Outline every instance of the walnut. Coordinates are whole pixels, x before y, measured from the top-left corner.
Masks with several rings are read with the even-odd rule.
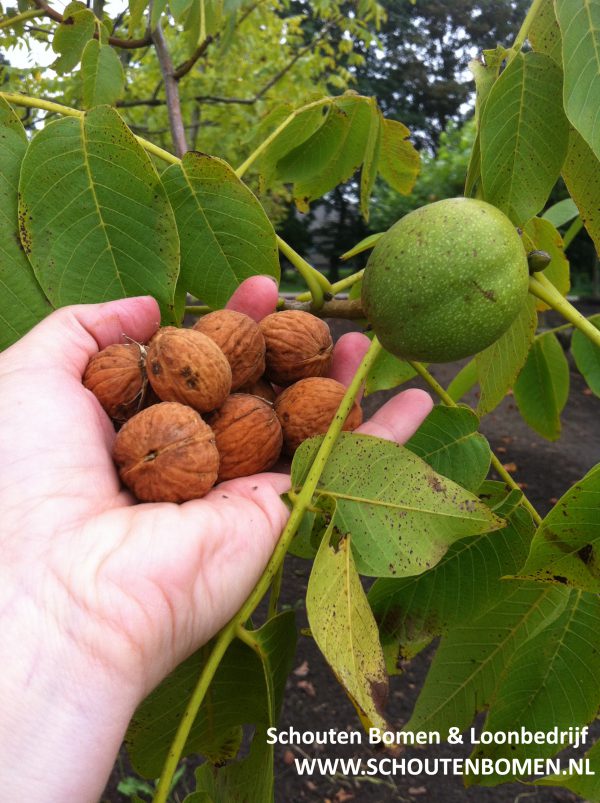
[[[197,321],[192,328],[210,337],[220,347],[230,364],[232,372],[232,391],[236,390],[247,383],[256,382],[265,371],[265,341],[259,326],[253,319],[243,313],[231,310],[223,309],[208,314]]]
[[[284,442],[284,452],[292,454],[305,439],[327,432],[346,390],[344,386],[335,380],[327,378],[306,378],[297,382],[282,392],[275,401],[274,408],[282,426]],[[359,405],[355,402],[342,428],[347,431],[352,431],[362,423],[362,411]]]
[[[239,388],[239,392],[251,395],[257,396],[272,404],[275,401],[276,395],[275,391],[271,384],[263,377],[252,383],[249,383]]]
[[[298,310],[288,310],[267,315],[259,324],[264,336],[266,345],[266,378],[278,385],[288,385],[302,378],[326,375],[331,364],[333,344],[329,328],[325,322],[309,313]]]
[[[136,343],[110,345],[93,356],[90,360],[83,377],[83,385],[93,393],[109,416],[117,422],[125,421],[136,413],[143,405],[147,382],[145,368],[146,348]]]
[[[176,401],[189,405],[199,412],[207,412],[218,408],[228,395],[231,387],[231,368],[221,349],[207,336],[191,329],[181,329],[173,327],[163,327],[152,337],[147,350],[147,368],[149,381],[159,398],[165,401]]]
[[[244,394],[231,394],[219,410],[209,415],[207,420],[214,432],[220,457],[219,481],[231,479],[261,472],[272,467],[280,455],[283,437],[280,423],[270,404],[255,396]]]
[[[154,502],[182,502],[204,496],[216,482],[219,468],[219,456],[213,432],[196,411],[189,407],[175,402],[162,402],[142,411],[128,421],[117,434],[113,448],[113,458],[117,466],[120,478],[139,500]]]

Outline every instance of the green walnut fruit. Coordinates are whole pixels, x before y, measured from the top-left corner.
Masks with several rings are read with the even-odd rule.
[[[526,301],[529,275],[527,256],[519,234],[509,219],[494,206],[479,200],[464,198],[453,198],[430,204],[408,214],[391,227],[378,241],[367,263],[362,285],[362,305],[376,335],[387,350],[400,358],[428,362],[448,362],[477,353],[488,346],[507,330]]]

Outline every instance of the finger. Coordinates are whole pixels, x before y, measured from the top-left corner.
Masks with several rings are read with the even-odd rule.
[[[124,342],[127,338],[140,342],[146,342],[158,327],[160,322],[160,313],[157,302],[151,297],[143,296],[90,305],[82,305],[65,307],[54,312],[42,321],[14,346],[22,361],[24,353],[28,365],[41,365],[45,368],[55,367],[81,377],[91,356],[110,344]]]
[[[366,353],[370,345],[370,341],[365,335],[358,332],[351,332],[341,336],[335,345],[333,355],[332,367],[330,373],[330,377],[342,383],[343,385],[348,386]]]
[[[254,276],[245,280],[235,291],[227,304],[226,308],[232,310],[244,313],[258,322],[267,315],[275,311],[279,295],[278,286],[273,278],[266,276]]]
[[[432,409],[433,401],[427,392],[416,388],[406,390],[393,398],[377,411],[370,420],[359,427],[355,432],[371,435],[393,441],[401,444],[405,442],[413,435]]]

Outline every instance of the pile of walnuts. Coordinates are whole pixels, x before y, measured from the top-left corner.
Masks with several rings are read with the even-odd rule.
[[[327,431],[346,389],[334,379],[325,378],[331,364],[333,345],[330,330],[322,320],[306,312],[293,310],[272,313],[258,324],[248,316],[232,310],[218,310],[203,317],[190,329],[161,327],[146,345],[131,343],[111,345],[91,358],[82,381],[119,428],[112,452],[121,480],[139,500],[182,502],[204,496],[215,483],[268,470],[276,463],[282,452],[291,456],[303,440]],[[362,422],[361,408],[355,403],[343,427],[351,431]]]

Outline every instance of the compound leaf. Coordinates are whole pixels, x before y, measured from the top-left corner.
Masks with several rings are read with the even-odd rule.
[[[564,108],[568,119],[594,152],[597,158],[600,158],[600,4],[595,0],[555,0],[555,9],[562,36],[562,50],[564,73]]]
[[[313,565],[306,594],[307,614],[312,636],[342,685],[370,727],[385,728],[384,708],[388,691],[388,682],[377,627],[355,566],[350,545],[351,536],[340,532],[335,523],[335,511],[324,535]]]
[[[322,474],[317,491],[334,499],[337,505],[336,526],[344,533],[350,534],[353,553],[358,571],[369,576],[406,576],[421,573],[436,564],[454,541],[504,527],[505,522],[493,514],[476,496],[433,471],[430,466],[410,451],[394,443],[369,436],[343,433],[336,444]],[[292,485],[297,488],[303,484],[321,438],[314,438],[304,442],[296,453],[292,467]]]
[[[52,308],[38,284],[20,243],[18,229],[18,182],[21,163],[27,148],[27,135],[18,117],[4,99],[0,98],[0,350],[10,345],[50,312]]]
[[[164,189],[149,157],[115,110],[101,105],[79,118],[65,118],[52,122],[34,136],[24,157],[21,170],[19,211],[21,240],[39,282],[50,301],[56,306],[77,303],[91,303],[129,296],[151,294],[158,300],[166,320],[173,320],[174,289],[179,267],[179,243],[174,216]]]
[[[600,466],[596,466],[564,495],[544,519],[532,541],[530,553],[524,565],[517,574],[522,577],[574,586],[581,589],[598,593],[600,588]]]
[[[568,363],[559,341],[553,333],[547,333],[536,338],[530,351],[525,365],[514,386],[514,397],[521,414],[529,426],[548,440],[555,440],[560,436],[561,428],[560,415],[568,399],[570,377]]]
[[[600,347],[591,341],[578,329],[574,329],[571,345],[571,351],[578,369],[595,395],[600,396]],[[589,321],[600,330],[600,315],[590,316]]]
[[[568,138],[568,125],[561,103],[562,83],[561,69],[550,57],[540,53],[531,52],[524,54],[517,54],[494,84],[486,101],[481,120],[481,174],[484,199],[500,208],[517,225],[522,225],[542,209],[559,175],[566,154]]]
[[[81,71],[83,82],[83,102],[86,109],[101,104],[114,105],[121,96],[123,91],[125,78],[122,64],[115,50],[109,45],[101,44],[95,39],[91,39],[86,45],[82,56]]]
[[[537,317],[535,301],[532,297],[528,297],[517,317],[506,332],[494,343],[475,357],[478,378],[481,390],[477,411],[480,416],[491,412],[502,400],[513,385],[525,363],[534,337],[537,324]]]
[[[405,446],[424,460],[437,472],[449,478],[466,489],[475,492],[488,474],[491,458],[490,447],[485,437],[478,432],[479,420],[477,416],[470,408],[464,407],[451,408],[441,405],[437,405]]]
[[[181,241],[181,272],[179,284],[211,307],[223,307],[237,286],[250,275],[267,274],[279,280],[279,264],[275,232],[260,203],[251,191],[236,175],[229,165],[221,159],[194,152],[185,154],[180,164],[171,165],[163,173],[163,183],[174,211]]]

